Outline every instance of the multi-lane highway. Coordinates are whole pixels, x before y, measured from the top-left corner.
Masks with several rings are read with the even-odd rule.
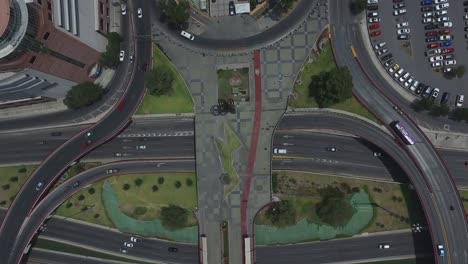
[[[151,44],[150,39],[138,37],[150,34],[150,30],[151,24],[147,15],[138,20],[135,13],[133,13],[125,18],[127,19],[123,25],[129,27],[128,32],[131,32],[125,38],[127,42],[126,48],[129,55],[133,51],[135,58],[133,64],[124,63],[122,67],[128,67],[128,79],[124,80],[129,84],[127,90],[120,100],[126,103],[120,111],[113,110],[104,118],[98,123],[74,136],[64,144],[58,148],[45,160],[41,164],[22,187],[12,204],[0,228],[0,244],[2,244],[0,251],[0,258],[7,263],[17,263],[13,260],[9,260],[15,239],[25,219],[38,201],[64,172],[69,164],[85,155],[93,149],[105,142],[122,130],[128,124],[140,101],[144,94],[144,81],[143,72],[136,70],[136,65],[146,60],[151,57]],[[131,10],[135,6],[143,6],[144,1],[130,1]],[[89,145],[85,145],[86,140],[84,135],[89,132],[93,133],[89,138]],[[43,182],[44,186],[37,191],[36,190],[38,182]]]
[[[342,1],[334,0],[330,2],[330,22],[333,50],[338,66],[347,66],[352,76],[355,89],[353,91],[354,95],[375,115],[386,125],[395,120],[401,120],[406,124],[406,128],[416,139],[416,144],[409,146],[402,146],[402,150],[409,155],[405,162],[415,164],[420,173],[410,174],[409,175],[421,199],[431,230],[434,252],[437,252],[436,245],[444,245],[446,252],[446,257],[436,256],[438,263],[468,263],[468,233],[464,210],[455,186],[448,171],[429,141],[413,121],[406,116],[398,114],[393,108],[394,104],[386,98],[384,93],[380,92],[379,87],[383,83],[380,76],[370,75],[365,72],[365,68],[359,61],[359,56],[366,56],[364,52],[360,52],[363,48],[356,18],[351,15],[348,8],[342,8]],[[351,45],[359,51],[356,58],[351,51]]]

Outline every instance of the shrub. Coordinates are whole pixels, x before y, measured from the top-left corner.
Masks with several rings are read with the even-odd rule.
[[[152,192],[155,192],[159,190],[158,186],[157,185],[153,185],[152,188]]]
[[[278,174],[277,172],[273,172],[272,175],[272,191],[275,193],[279,192],[278,191]]]
[[[351,189],[352,193],[356,193],[360,192],[360,188],[358,187],[354,187]]]
[[[181,187],[182,185],[180,181],[176,181],[175,184],[175,186],[177,189]]]
[[[10,179],[10,182],[17,182],[18,181],[18,177],[16,176],[12,176],[14,177],[10,177],[9,181]]]
[[[186,181],[186,185],[188,186],[192,186],[193,184],[193,180],[189,178],[187,178]]]
[[[8,184],[4,184],[3,186],[2,184],[2,189],[5,190],[9,190],[10,189],[10,185]]]
[[[72,87],[72,89],[68,91],[65,98],[63,102],[68,108],[73,109],[78,109],[82,107],[88,106],[101,99],[103,95],[103,89],[100,85],[89,82],[85,82],[79,84]]]
[[[130,189],[130,184],[127,183],[123,185],[123,190],[127,191],[128,190]]]
[[[143,215],[147,212],[147,208],[145,207],[136,207],[134,210],[134,214],[137,215]]]
[[[6,200],[2,200],[1,202],[0,200],[0,205],[4,205],[8,202]]]
[[[96,213],[94,216],[95,219],[99,218],[100,216],[101,215]]]
[[[93,194],[95,193],[95,189],[92,187],[88,189],[88,193],[92,195]]]
[[[272,224],[277,226],[282,227],[290,225],[294,225],[296,222],[296,209],[292,203],[288,200],[281,200],[283,201],[273,203],[268,209],[265,214],[266,218],[271,221]]]
[[[69,202],[69,203],[66,204],[66,208],[69,208],[73,206],[73,204]]]
[[[158,180],[158,184],[161,185],[163,184],[165,180],[164,177],[159,177]]]
[[[344,226],[351,218],[354,213],[353,207],[351,206],[346,198],[344,193],[336,187],[328,186],[326,188],[320,189],[321,201],[317,204],[316,209],[317,216],[325,223],[335,227],[340,226]]]
[[[168,205],[170,206],[162,207],[161,210],[161,214],[160,212],[162,225],[166,228],[172,230],[179,229],[185,227],[186,224],[188,219],[188,211],[185,209],[175,205]]]
[[[17,171],[20,173],[24,173],[28,170],[24,167],[21,168]]]
[[[78,200],[81,201],[85,199],[85,196],[81,194],[81,195],[78,196]]]

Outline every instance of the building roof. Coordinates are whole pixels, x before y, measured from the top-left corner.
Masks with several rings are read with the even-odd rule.
[[[9,19],[10,19],[10,15],[9,0],[0,0],[0,37],[4,33],[8,25]]]

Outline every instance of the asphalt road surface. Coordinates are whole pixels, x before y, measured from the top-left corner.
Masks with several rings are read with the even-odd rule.
[[[330,19],[332,42],[335,57],[339,66],[347,66],[352,76],[355,88],[353,93],[369,110],[387,125],[394,120],[402,120],[406,128],[416,139],[416,144],[409,146],[402,146],[401,150],[406,152],[409,156],[405,162],[415,164],[420,173],[408,174],[421,199],[431,230],[434,252],[437,252],[436,245],[440,244],[444,245],[446,252],[446,257],[436,257],[438,263],[468,263],[468,252],[466,246],[468,242],[468,234],[464,210],[454,183],[439,156],[429,141],[418,127],[407,116],[396,113],[393,109],[394,104],[385,97],[389,95],[380,92],[379,87],[388,83],[382,83],[381,77],[365,72],[365,65],[373,65],[362,61],[362,68],[360,62],[361,57],[366,57],[355,18],[350,15],[349,8],[342,8],[342,1],[332,0],[330,4]],[[353,57],[351,50],[351,44],[359,55],[357,59]]]
[[[134,63],[129,65],[134,68],[130,71],[129,87],[121,100],[125,102],[125,106],[119,111],[115,110],[111,111],[108,115],[97,124],[73,137],[63,145],[54,151],[39,167],[22,187],[12,204],[0,228],[0,243],[2,246],[0,250],[0,258],[7,263],[17,263],[14,261],[8,261],[16,237],[23,223],[20,219],[25,219],[38,201],[64,172],[72,162],[81,158],[93,149],[107,141],[123,129],[130,121],[130,119],[139,104],[140,100],[144,94],[144,81],[143,72],[135,70],[135,65],[150,57],[151,55],[151,43],[149,38],[134,38],[134,36],[149,35],[151,25],[147,15],[140,19],[136,19],[136,13],[125,17],[130,21],[126,21],[122,25],[130,27],[129,34],[125,38],[130,41],[125,48],[128,54],[130,53],[129,49],[135,41],[134,49],[135,59]],[[84,134],[92,131],[91,144],[87,146],[84,145],[85,141]],[[142,0],[137,1],[130,1],[130,5],[144,6]],[[36,190],[38,182],[43,182],[45,186]]]

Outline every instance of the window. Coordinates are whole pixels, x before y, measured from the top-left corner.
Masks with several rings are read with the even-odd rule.
[[[29,63],[33,64],[35,62],[36,58],[36,56],[32,56],[30,60],[29,59]]]
[[[49,12],[51,9],[51,3],[52,2],[48,1],[47,5]]]
[[[101,15],[103,12],[103,3],[101,2],[99,2],[99,11]]]
[[[50,34],[49,32],[46,32],[43,37],[44,40],[47,40],[49,38]]]
[[[50,13],[48,13],[48,18],[51,22],[52,20],[52,14]]]
[[[37,3],[40,5],[42,5],[42,0],[37,0]]]

